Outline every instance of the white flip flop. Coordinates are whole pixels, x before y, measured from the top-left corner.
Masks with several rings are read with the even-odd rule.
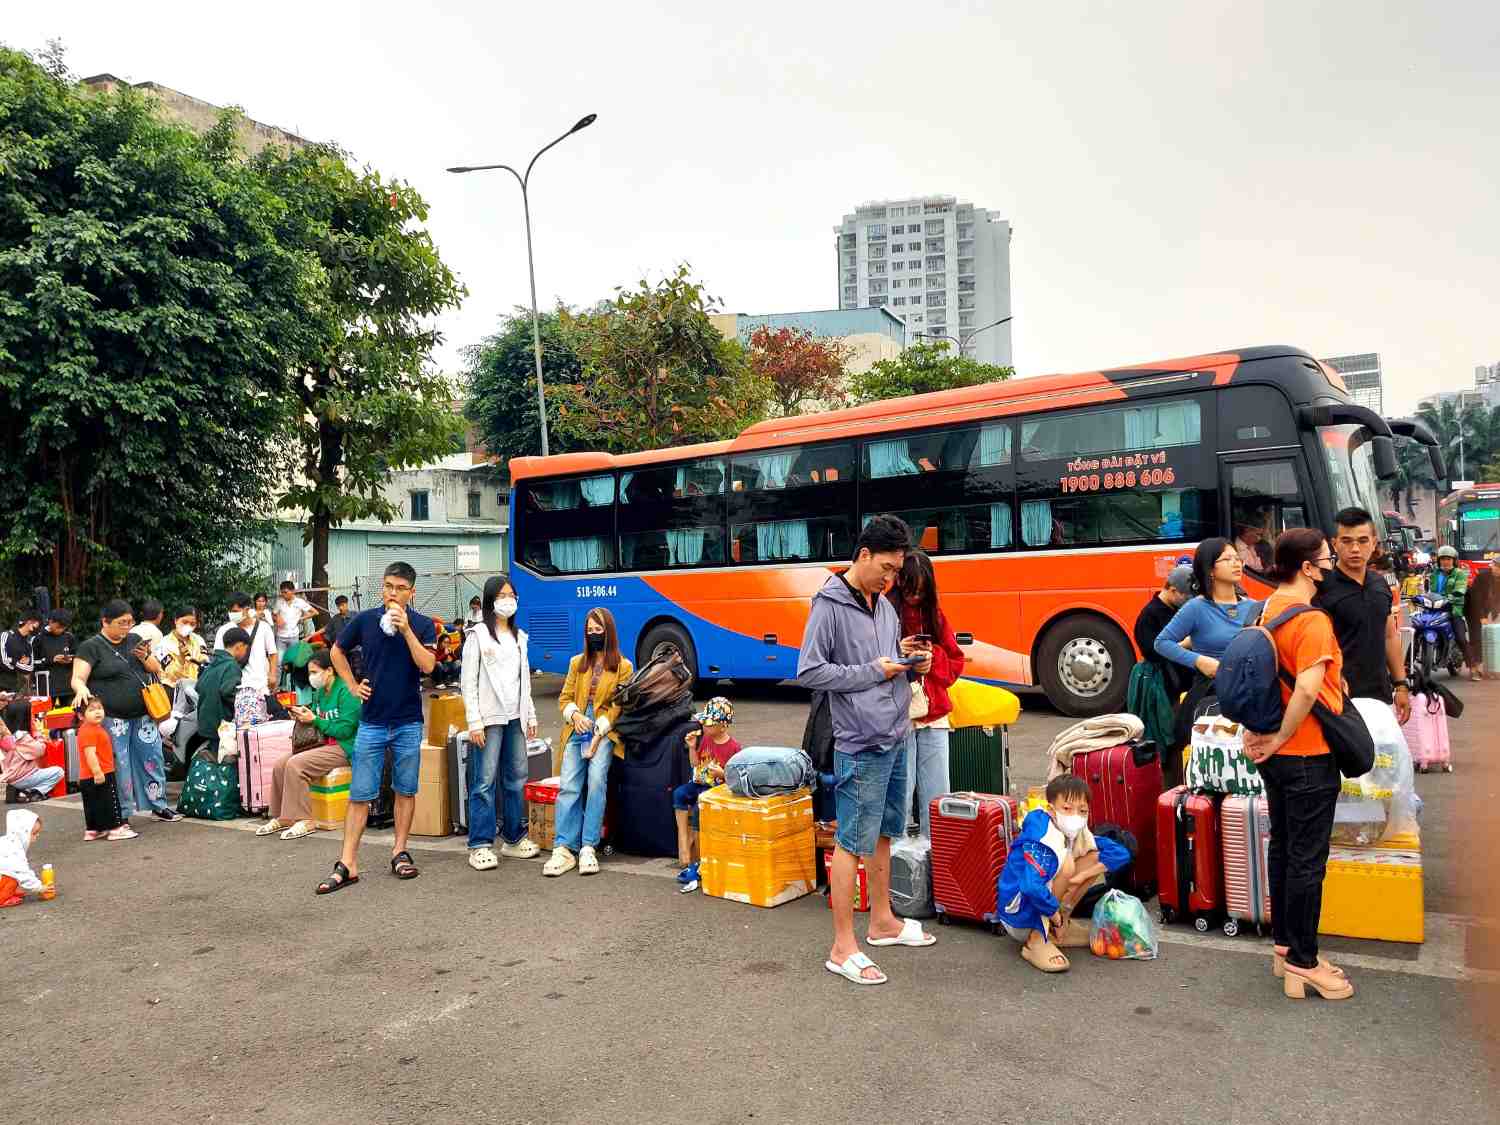
[[[291,841],[303,838],[312,834],[315,830],[315,826],[309,821],[298,821],[281,833],[279,838],[283,841]]]
[[[864,952],[856,952],[839,965],[830,960],[825,961],[825,968],[830,972],[843,977],[856,985],[871,986],[885,984],[888,978]],[[861,975],[863,970],[874,966],[881,975],[877,978],[867,978]]]
[[[920,922],[915,919],[908,918],[904,922],[900,933],[896,937],[882,938],[867,938],[867,944],[873,947],[903,946],[917,948],[930,946],[936,944],[937,938],[933,935],[925,932]]]

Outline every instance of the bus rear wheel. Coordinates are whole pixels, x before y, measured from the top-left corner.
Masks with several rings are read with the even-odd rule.
[[[1061,619],[1048,630],[1038,649],[1038,674],[1047,697],[1067,716],[1084,717],[1120,711],[1124,704],[1133,656],[1129,641],[1116,626],[1104,619],[1090,614],[1074,614]]]
[[[698,674],[697,655],[691,640],[686,631],[674,622],[663,622],[651,628],[643,637],[639,645],[637,654],[638,666],[676,651],[680,654],[685,665],[696,681]]]

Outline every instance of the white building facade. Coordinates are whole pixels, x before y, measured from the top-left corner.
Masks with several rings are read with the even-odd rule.
[[[1010,224],[997,214],[947,195],[864,203],[834,229],[840,309],[883,307],[906,322],[910,338],[950,337],[963,343],[963,353],[983,362],[1007,366],[1012,365],[1011,324],[986,327],[1010,316]]]

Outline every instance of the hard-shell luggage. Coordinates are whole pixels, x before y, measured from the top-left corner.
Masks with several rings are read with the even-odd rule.
[[[37,764],[41,767],[55,767],[63,769],[64,776],[47,795],[48,799],[67,795],[66,772],[66,751],[64,741],[60,738],[49,738],[45,744],[44,758]]]
[[[553,750],[551,740],[546,738],[537,738],[526,741],[528,773],[528,781],[536,781],[544,779],[551,774]]]
[[[261,723],[239,732],[239,755],[238,770],[241,806],[248,815],[257,815],[269,810],[273,769],[292,753],[292,734],[295,723],[289,720]]]
[[[1199,932],[1205,932],[1222,913],[1224,904],[1222,878],[1223,862],[1219,815],[1220,796],[1193,793],[1183,785],[1160,795],[1156,807],[1156,832],[1158,889],[1162,922],[1191,921]]]
[[[1416,772],[1442,771],[1453,772],[1446,708],[1443,698],[1437,693],[1418,692],[1412,696],[1410,717],[1402,727]]]
[[[74,792],[78,791],[81,772],[81,760],[78,746],[76,730],[70,729],[62,732],[60,736],[64,745],[65,769],[65,783],[69,792]]]
[[[450,791],[450,804],[454,831],[467,831],[468,821],[468,769],[471,752],[479,749],[469,739],[467,731],[455,731],[446,739],[445,750]]]
[[[976,726],[953,729],[949,736],[949,788],[954,791],[968,791],[992,793],[1007,793],[1010,789],[1008,726]]]
[[[75,712],[72,706],[51,708],[45,714],[45,725],[49,736],[55,735],[59,732],[73,730],[77,724]]]
[[[1271,923],[1268,857],[1270,830],[1268,804],[1265,796],[1237,795],[1225,796],[1220,809],[1220,831],[1222,848],[1225,909],[1227,916],[1223,924],[1224,933],[1231,937],[1237,935],[1241,922],[1253,925],[1258,935]]]
[[[701,794],[698,803],[701,858],[698,869],[703,892],[708,895],[763,907],[774,907],[809,894],[816,886],[812,800],[809,791],[759,798],[737,797],[721,784]]]
[[[997,880],[1021,823],[1019,804],[1012,796],[971,792],[958,792],[934,798],[930,805],[933,905],[941,924],[951,916],[997,925]]]
[[[932,849],[930,839],[919,837],[903,837],[892,841],[891,854],[890,898],[894,913],[902,917],[929,918],[934,916],[932,882]]]
[[[1480,640],[1482,656],[1482,662],[1485,672],[1493,676],[1500,675],[1500,622],[1492,622],[1481,625],[1481,636]]]
[[[650,742],[633,745],[624,757],[614,759],[609,772],[609,804],[613,809],[613,829],[609,842],[619,851],[644,856],[675,856],[677,852],[676,824],[671,799],[673,789],[689,780],[689,767],[684,738],[693,725],[691,721],[678,724]],[[609,745],[602,745],[598,753],[610,753]]]
[[[1139,844],[1139,852],[1133,864],[1134,878],[1140,898],[1149,899],[1159,883],[1156,841],[1156,806],[1164,788],[1161,762],[1157,744],[1146,741],[1075,754],[1072,760],[1072,772],[1088,782],[1090,789],[1089,825],[1091,829],[1101,824],[1115,824],[1133,834]]]
[[[192,759],[179,799],[178,811],[187,817],[211,820],[231,820],[240,816],[240,781],[236,761],[219,762],[211,751],[201,751]]]

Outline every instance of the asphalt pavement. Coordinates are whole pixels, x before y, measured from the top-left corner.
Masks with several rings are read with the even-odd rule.
[[[1076,955],[1071,973],[1044,977],[1019,960],[1011,943],[972,926],[943,926],[932,949],[878,951],[891,983],[860,990],[823,970],[830,934],[826,900],[814,895],[770,911],[677,892],[669,862],[613,857],[598,877],[543,880],[538,861],[504,861],[494,873],[471,872],[460,839],[415,841],[422,877],[399,883],[383,869],[389,834],[371,836],[360,884],[325,899],[311,892],[338,852],[337,832],[289,844],[250,835],[253,822],[144,824],[136,842],[83,844],[77,798],[38,806],[46,826],[35,856],[56,866],[60,898],[1,912],[0,1024],[5,1034],[0,1121],[443,1122],[1018,1121],[1043,1123],[1495,1120],[1490,1017],[1476,1015],[1476,1000],[1496,1008],[1497,989],[1472,928],[1459,861],[1482,865],[1496,787],[1485,756],[1500,720],[1500,685],[1461,685],[1469,712],[1453,725],[1456,774],[1422,776],[1429,943],[1421,947],[1333,942],[1360,990],[1350,1003],[1287,1002],[1270,974],[1267,944],[1167,928],[1158,961],[1118,963]],[[798,743],[807,699],[793,688],[730,688],[740,741]],[[1045,746],[1066,720],[1032,699],[1013,733],[1014,781],[1020,791],[1042,777]]]

